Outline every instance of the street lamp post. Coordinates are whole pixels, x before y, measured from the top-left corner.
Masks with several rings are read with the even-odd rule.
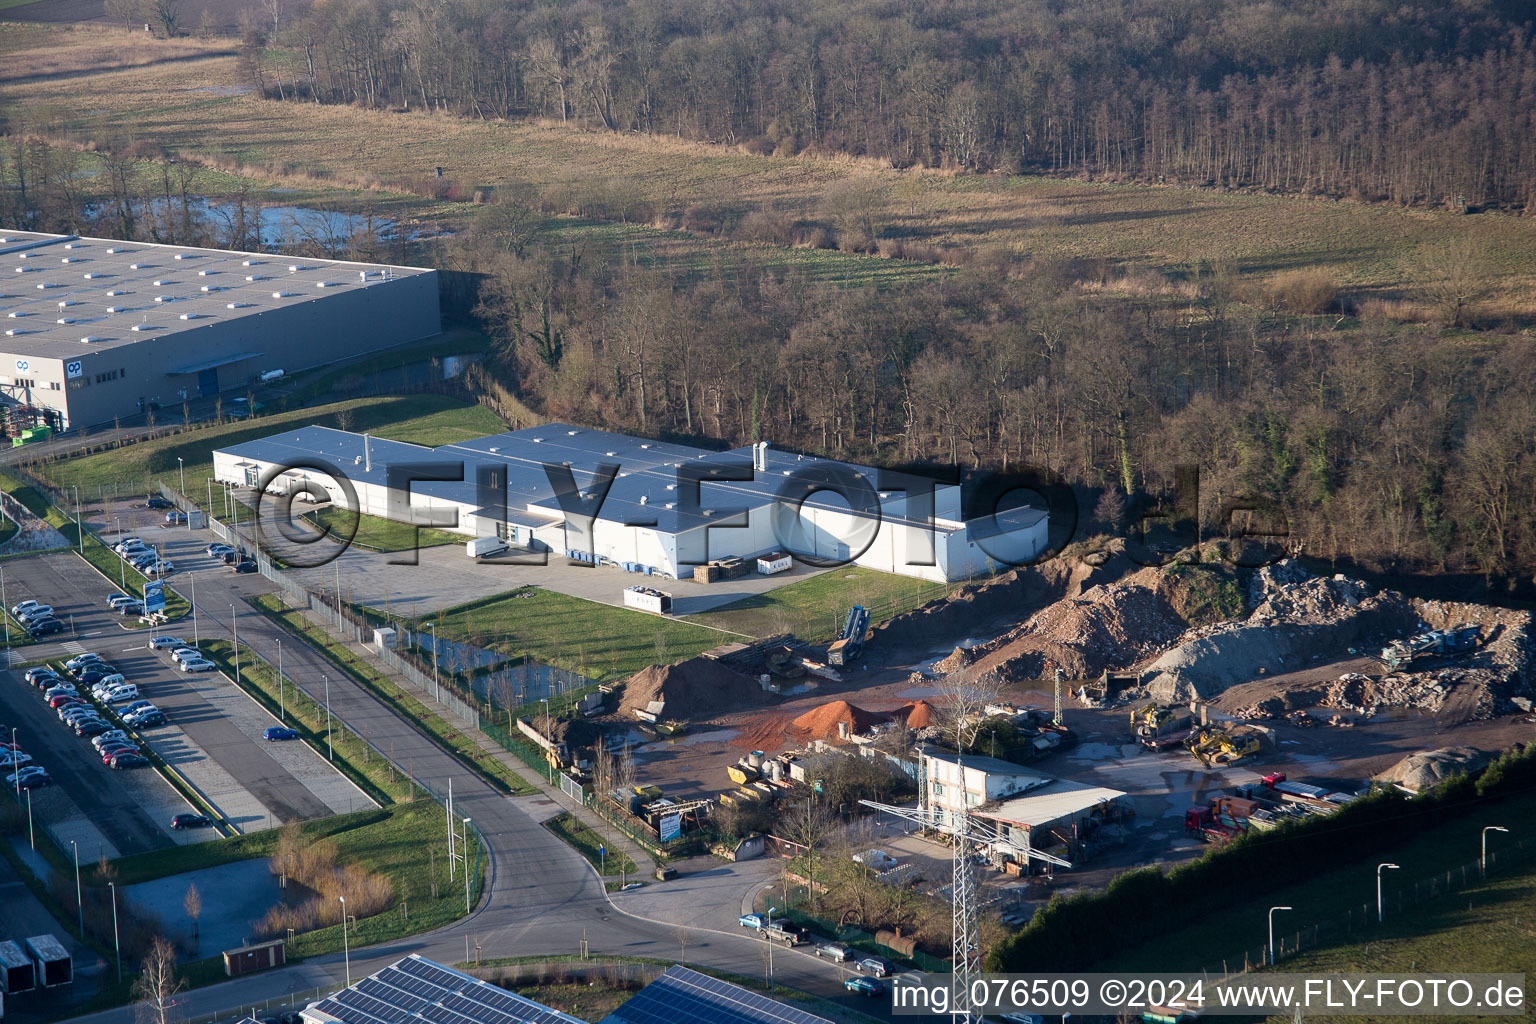
[[[231,616],[233,643],[233,651],[235,674],[235,682],[238,687],[240,680],[238,644],[237,609],[235,603],[231,603]]]
[[[280,721],[286,723],[286,717],[284,693],[282,661],[282,646],[281,639],[277,637],[276,642],[278,650],[278,669],[280,696]]]
[[[115,890],[115,882],[109,880],[109,887],[111,892],[114,932],[114,947],[117,970],[117,980],[120,985],[122,978],[122,969]]]
[[[344,895],[339,895],[338,897],[341,907],[342,922],[343,926],[344,950],[345,972],[347,986],[350,987],[350,967],[349,946],[347,932],[347,915]]]
[[[21,768],[20,764],[15,764],[16,794],[17,800],[19,805],[21,797],[20,777]],[[16,739],[17,731],[16,727],[12,727],[11,732],[11,747],[12,751],[16,751]]]
[[[79,552],[83,557],[83,528],[81,520],[81,516],[78,489],[78,485],[74,485],[74,493],[77,535],[79,546]]]
[[[1493,831],[1504,833],[1508,833],[1509,829],[1502,826],[1487,826],[1482,829],[1481,840],[1480,873],[1482,877],[1486,878],[1487,847],[1487,838],[1488,832]]]
[[[183,457],[178,456],[179,478],[179,489],[184,498],[186,491],[184,473],[184,461]]]
[[[768,936],[768,929],[771,924],[776,909],[769,905],[767,909],[767,920],[761,929],[768,952],[768,980],[770,991],[770,997],[774,993],[773,970],[773,942]]]
[[[1291,911],[1293,908],[1289,906],[1278,906],[1270,908],[1268,915],[1268,930],[1269,938],[1268,942],[1269,960],[1271,966],[1275,965],[1275,950],[1273,920],[1273,916],[1276,911]]]
[[[83,925],[83,904],[81,898],[81,891],[79,869],[78,846],[76,840],[70,840],[73,850],[74,864],[77,892],[77,904],[79,932],[83,942],[85,935]]]
[[[194,647],[199,647],[199,636],[197,612],[197,608],[195,596],[195,584],[196,572],[188,573],[188,577],[191,593],[191,608],[194,626]]]
[[[9,606],[4,594],[4,579],[3,566],[0,566],[0,618],[3,618],[5,622],[5,635],[7,648],[10,644],[10,617],[8,611]]]
[[[31,849],[35,851],[35,836],[33,826],[31,787],[26,790],[27,796],[29,839],[29,845]]]
[[[1382,873],[1383,869],[1398,869],[1400,866],[1394,863],[1383,863],[1378,865],[1376,874],[1377,882],[1378,923],[1382,922],[1384,918],[1382,883]]]
[[[332,738],[331,714],[329,701],[328,688],[328,675],[323,675],[323,679],[325,690],[325,699],[327,727],[328,759],[334,762],[334,752]]]

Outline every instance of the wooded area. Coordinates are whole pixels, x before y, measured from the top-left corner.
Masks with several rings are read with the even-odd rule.
[[[1016,172],[1023,170],[1387,200],[1405,204],[1536,207],[1536,61],[1527,6],[1515,0],[1478,0],[1455,4],[1313,0],[1064,4],[1041,0],[982,0],[927,6],[868,0],[769,0],[748,4],[600,0],[566,3],[490,0],[327,0],[308,7],[268,0],[244,19],[249,77],[272,98],[452,112],[481,119],[536,115],[616,131],[640,131],[746,145],[752,152],[790,154],[806,150],[876,157],[891,163]]]

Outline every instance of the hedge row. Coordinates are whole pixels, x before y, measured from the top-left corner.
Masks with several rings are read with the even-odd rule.
[[[1126,921],[1173,920],[1209,900],[1211,893],[1239,891],[1251,893],[1299,882],[1315,872],[1319,863],[1340,864],[1379,853],[1384,832],[1409,837],[1467,813],[1479,801],[1529,792],[1536,783],[1536,742],[1507,752],[1476,777],[1460,775],[1412,798],[1395,789],[1381,788],[1327,816],[1288,823],[1270,830],[1253,830],[1189,863],[1165,873],[1152,866],[1120,874],[1104,891],[1054,899],[1036,913],[1027,927],[992,948],[986,969],[998,972],[1083,970],[1145,941],[1145,932],[1123,927]]]

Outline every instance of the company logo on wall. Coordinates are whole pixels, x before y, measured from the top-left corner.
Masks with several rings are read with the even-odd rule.
[[[29,361],[24,359],[18,359],[16,362],[16,370],[24,372],[30,369]]]
[[[65,364],[67,378],[77,378],[83,376],[83,366],[82,361],[70,361]]]

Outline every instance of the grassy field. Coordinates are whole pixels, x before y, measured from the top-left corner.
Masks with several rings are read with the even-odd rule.
[[[759,636],[790,632],[813,642],[832,640],[844,624],[849,607],[859,603],[870,609],[872,625],[946,595],[947,585],[855,566],[837,568],[757,596],[749,597],[717,610],[690,616],[686,621]]]
[[[1410,974],[1428,972],[1522,973],[1536,978],[1536,953],[1532,922],[1536,922],[1536,865],[1530,864],[1507,875],[1494,875],[1488,881],[1455,895],[1427,903],[1384,924],[1379,930],[1352,942],[1310,950],[1278,963],[1275,970],[1316,975],[1335,973]],[[1451,1014],[1436,1020],[1457,1022],[1489,1019]],[[1338,1016],[1308,1014],[1307,1020],[1324,1021],[1350,1019]],[[1290,1018],[1272,1018],[1277,1024]],[[1528,979],[1527,1004],[1531,993]]]
[[[467,538],[461,535],[426,527],[418,528],[396,521],[359,513],[355,515],[333,507],[323,507],[303,516],[319,528],[330,527],[335,535],[345,537],[351,529],[355,517],[356,529],[351,542],[362,548],[384,552],[393,552],[465,542]]]
[[[355,399],[206,427],[43,466],[48,481],[61,488],[79,486],[84,496],[99,486],[129,486],[159,480],[175,487],[180,479],[177,457],[185,459],[185,475],[193,500],[204,480],[212,474],[212,451],[310,425],[371,432],[383,438],[423,443],[442,443],[434,438],[460,439],[505,430],[507,426],[489,410],[440,395],[423,394]]]
[[[527,655],[540,662],[575,671],[601,682],[620,680],[652,664],[666,664],[690,657],[739,637],[674,618],[657,616],[589,601],[541,588],[522,588],[517,591],[461,605],[421,618],[417,622],[439,621],[438,635],[495,650],[513,658]]]
[[[1249,896],[1240,892],[1227,892],[1184,923],[1158,928],[1145,944],[1099,967],[1106,970],[1173,971],[1219,968],[1224,960],[1240,966],[1246,949],[1256,962],[1266,939],[1266,912],[1270,906],[1289,905],[1296,909],[1276,917],[1276,942],[1288,941],[1298,929],[1354,911],[1356,920],[1375,914],[1375,873],[1378,860],[1403,864],[1402,870],[1386,872],[1384,888],[1390,908],[1392,892],[1476,860],[1479,853],[1479,830],[1484,823],[1508,826],[1516,836],[1529,836],[1536,827],[1536,801],[1508,799],[1479,807],[1476,815],[1451,817],[1433,830],[1417,835],[1382,834],[1377,858],[1320,870],[1303,883]],[[1402,909],[1402,925],[1412,931],[1412,922],[1436,912],[1437,902]],[[1454,904],[1462,897],[1450,896],[1438,902]],[[1492,836],[1489,847],[1495,848],[1500,836]]]
[[[287,609],[274,595],[261,595],[252,599],[252,604],[262,612],[303,637],[340,667],[357,682],[366,687],[403,717],[413,723],[466,766],[509,795],[531,794],[535,789],[495,758],[483,752],[476,742],[456,725],[431,711],[412,695],[395,685],[365,660],[332,638],[297,612]]]
[[[82,137],[105,138],[129,133],[293,189],[284,202],[334,201],[347,194],[382,211],[461,220],[472,206],[410,198],[401,191],[443,154],[451,154],[446,177],[464,191],[522,185],[561,208],[579,209],[589,196],[652,207],[660,225],[692,205],[748,210],[770,206],[793,218],[814,218],[827,190],[853,179],[866,194],[882,235],[968,249],[996,248],[1037,259],[1097,259],[1122,270],[1147,266],[1177,273],[1209,261],[1261,276],[1304,266],[1321,267],[1356,296],[1392,296],[1421,279],[1425,253],[1466,238],[1501,274],[1490,301],[1522,315],[1536,308],[1528,277],[1536,268],[1536,223],[1497,215],[1468,216],[1343,202],[1019,176],[961,176],[919,169],[898,171],[867,161],[751,156],[738,148],[532,122],[504,123],[262,100],[244,91],[235,57],[200,61],[195,77],[172,64],[0,87],[16,118]],[[802,260],[808,273],[850,280],[932,272],[932,267],[824,252],[745,246],[760,251],[759,261]],[[674,260],[708,259],[714,242],[689,235],[634,226],[591,225],[594,247],[606,233],[623,252]],[[34,44],[15,53],[18,63],[43,59],[61,43],[47,33],[33,33]],[[220,180],[212,172],[197,188],[219,193]],[[579,235],[588,228],[573,220],[565,229]],[[161,44],[134,36],[135,47]]]
[[[290,404],[300,405],[322,400],[336,389],[346,390],[366,385],[375,375],[398,371],[411,364],[457,355],[486,354],[491,348],[491,339],[479,331],[465,328],[452,328],[437,336],[408,344],[336,367],[325,367],[292,375],[289,383],[295,389],[286,397]]]
[[[632,860],[620,850],[609,848],[605,858],[599,851],[606,846],[606,840],[602,835],[585,825],[571,813],[564,812],[543,823],[546,828],[575,849],[598,871],[613,875],[634,875],[638,869]]]

